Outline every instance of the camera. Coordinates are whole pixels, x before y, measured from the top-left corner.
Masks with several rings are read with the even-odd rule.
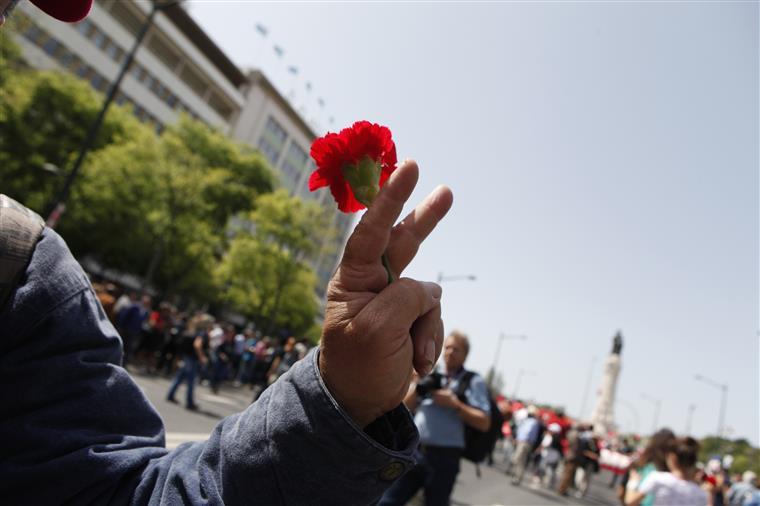
[[[419,381],[416,386],[416,391],[417,395],[424,398],[429,397],[432,392],[443,388],[442,375],[438,373],[434,372]]]

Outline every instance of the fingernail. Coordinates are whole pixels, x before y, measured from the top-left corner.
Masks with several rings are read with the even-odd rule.
[[[424,353],[427,364],[426,367],[428,374],[432,369],[434,364],[435,356],[435,343],[433,339],[428,339],[425,344]]]
[[[442,288],[439,284],[432,282],[423,282],[425,288],[432,297],[436,299],[440,298],[442,294]]]

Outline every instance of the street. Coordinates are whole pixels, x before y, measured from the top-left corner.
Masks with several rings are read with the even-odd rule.
[[[174,404],[165,400],[171,379],[159,376],[142,375],[133,370],[132,375],[163,418],[166,429],[167,448],[172,449],[184,442],[204,440],[220,419],[245,409],[251,401],[252,393],[246,388],[237,388],[227,385],[221,388],[218,394],[213,394],[208,387],[196,386],[195,397],[200,409],[196,412],[185,410],[182,403],[186,389],[181,386],[176,396],[180,404]],[[481,477],[477,478],[474,464],[464,461],[453,495],[452,505],[547,505],[551,504],[568,505],[615,505],[616,501],[612,490],[606,486],[611,476],[605,472],[595,475],[586,498],[562,497],[551,491],[529,487],[527,477],[521,486],[513,486],[503,471],[501,460],[497,455],[494,467],[481,466]]]

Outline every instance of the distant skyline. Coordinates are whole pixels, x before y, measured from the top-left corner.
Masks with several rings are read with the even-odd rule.
[[[654,422],[654,398],[663,401],[658,424],[683,432],[691,404],[696,405],[691,425],[697,437],[716,433],[721,392],[693,378],[698,373],[729,385],[726,424],[734,436],[759,441],[758,257],[759,211],[758,3],[752,2],[279,3],[189,1],[189,12],[240,67],[260,67],[307,118],[334,130],[364,118],[390,126],[401,158],[416,158],[422,177],[408,209],[439,183],[450,185],[456,198],[450,215],[428,239],[406,276],[434,281],[438,275],[475,274],[478,280],[444,282],[444,319],[447,329],[460,328],[472,337],[472,352],[467,365],[485,374],[493,362],[499,333],[526,334],[528,339],[503,341],[498,368],[511,395],[520,368],[536,372],[520,379],[520,396],[565,407],[572,416],[590,417],[604,362],[618,328],[624,336],[616,418],[624,430],[649,433]],[[584,413],[579,413],[590,371],[592,382]],[[266,38],[255,28],[258,23],[267,29]]]

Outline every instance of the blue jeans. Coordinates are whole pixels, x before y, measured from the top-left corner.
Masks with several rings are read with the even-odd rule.
[[[395,482],[385,493],[377,506],[403,506],[416,494],[419,489],[424,487],[424,506],[449,506],[450,498],[460,467],[461,449],[442,447],[424,447],[414,454],[418,464]]]
[[[186,402],[186,406],[190,407],[195,405],[193,394],[194,384],[199,368],[199,362],[197,356],[185,355],[183,358],[183,365],[176,375],[171,385],[166,399],[173,400],[177,390],[183,381],[187,383]]]

